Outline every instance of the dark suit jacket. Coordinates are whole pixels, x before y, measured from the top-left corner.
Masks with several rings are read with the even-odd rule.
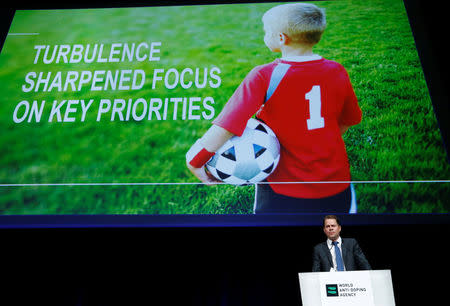
[[[344,263],[346,271],[363,270],[371,270],[371,267],[356,240],[351,238],[342,238],[342,244],[341,246]],[[333,266],[332,257],[326,241],[319,244],[314,247],[313,256],[313,263],[312,272],[328,272]]]

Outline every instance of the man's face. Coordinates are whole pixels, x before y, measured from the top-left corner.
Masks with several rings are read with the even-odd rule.
[[[324,224],[324,228],[323,229],[325,234],[330,240],[334,241],[338,239],[341,231],[341,226],[336,223],[338,222],[334,219],[326,219]]]

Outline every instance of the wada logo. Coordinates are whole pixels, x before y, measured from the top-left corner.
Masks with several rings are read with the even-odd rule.
[[[335,296],[339,296],[338,289],[338,288],[337,284],[327,284],[326,287],[326,292],[328,297]]]

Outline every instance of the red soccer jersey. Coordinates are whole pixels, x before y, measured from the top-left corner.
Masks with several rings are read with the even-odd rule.
[[[313,184],[307,182],[350,181],[350,169],[344,142],[339,127],[343,125],[350,126],[360,123],[362,114],[347,73],[343,66],[335,62],[318,57],[313,60],[301,62],[286,61],[278,59],[271,63],[256,67],[251,71],[237,89],[213,123],[239,136],[243,133],[248,120],[256,113],[258,118],[270,126],[277,136],[281,146],[281,156],[277,169],[267,178],[272,188],[276,193],[299,198],[321,198],[335,195],[348,187],[349,183]],[[271,78],[275,68],[280,65],[288,68],[268,100],[264,103],[269,87],[273,87],[271,83]],[[276,182],[304,182],[296,184],[276,184]]]

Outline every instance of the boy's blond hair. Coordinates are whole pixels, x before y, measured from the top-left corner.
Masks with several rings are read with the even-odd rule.
[[[292,42],[307,44],[315,44],[319,42],[326,25],[325,11],[315,5],[307,3],[293,3],[291,4],[285,4],[274,7],[270,9],[263,15],[262,20],[265,24],[269,25],[272,31],[284,33],[294,41]]]

